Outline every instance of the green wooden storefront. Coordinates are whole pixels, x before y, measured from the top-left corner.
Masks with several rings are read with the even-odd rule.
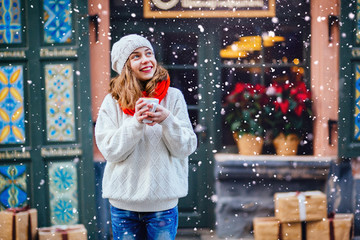
[[[96,239],[95,185],[92,152],[93,147],[92,134],[89,64],[88,16],[87,1],[83,0],[64,1],[2,0],[0,8],[0,199],[0,209],[28,205],[38,209],[39,226],[82,223],[86,225],[91,239]],[[303,47],[292,57],[300,59],[300,63],[295,64],[292,60],[259,58],[259,62],[238,62],[226,61],[219,56],[219,51],[240,36],[261,34],[276,29],[285,34],[298,30],[299,34],[292,36],[302,43],[310,43],[310,23],[305,20],[310,8],[310,3],[299,0],[277,5],[277,20],[272,18],[238,19],[234,18],[206,19],[143,19],[142,5],[136,1],[123,2],[112,0],[111,5],[111,22],[112,44],[126,33],[139,33],[149,37],[154,46],[157,59],[169,70],[173,86],[182,90],[188,103],[189,113],[199,140],[197,151],[190,156],[189,195],[179,202],[181,228],[213,228],[215,223],[214,208],[214,152],[236,152],[231,135],[223,123],[222,106],[224,96],[234,82],[247,78],[254,82],[267,84],[269,72],[288,72],[293,67],[304,68],[303,80],[310,85],[310,47]],[[359,205],[360,183],[351,176],[351,160],[360,156],[359,118],[360,74],[359,0],[343,1],[341,3],[340,30],[339,141],[339,157],[343,162],[333,165],[332,172],[339,177],[339,186],[344,200],[340,205],[340,210],[355,213],[355,233],[359,235]],[[288,9],[298,9],[300,16],[290,16]],[[305,154],[312,154],[312,148],[306,146],[300,150]],[[273,149],[266,148],[264,153],[272,153]],[[350,181],[351,189],[347,185]]]
[[[48,1],[1,0],[0,5],[0,114],[0,210],[11,207],[22,207],[27,205],[38,210],[39,227],[84,223],[92,240],[95,236],[95,187],[92,152],[92,135],[89,60],[87,1]]]

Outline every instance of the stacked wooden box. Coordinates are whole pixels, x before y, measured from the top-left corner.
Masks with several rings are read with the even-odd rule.
[[[39,240],[61,240],[65,239],[70,240],[87,240],[87,231],[83,224],[76,224],[78,225],[60,226],[55,226],[49,227],[39,228],[38,234],[39,236]]]
[[[35,240],[37,236],[38,219],[37,218],[37,209],[19,208],[13,208],[5,211],[0,211],[0,240]]]
[[[61,226],[57,226],[38,228],[38,218],[36,209],[31,209],[24,207],[26,208],[10,208],[0,212],[0,240],[37,240],[35,239],[44,240],[61,240],[65,239],[70,240],[87,240],[87,231],[83,224]]]
[[[274,195],[275,209],[275,217],[258,217],[253,219],[254,233],[255,240],[340,240],[349,240],[353,235],[353,214],[336,214],[333,216],[327,216],[327,206],[326,195],[319,191],[310,191],[306,192],[297,192],[277,193]]]

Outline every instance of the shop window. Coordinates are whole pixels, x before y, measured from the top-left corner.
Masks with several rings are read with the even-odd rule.
[[[198,110],[199,112],[198,103],[199,86],[198,77],[198,66],[197,62],[198,54],[198,36],[192,33],[175,33],[167,32],[160,36],[154,37],[155,41],[153,42],[157,59],[169,72],[171,80],[171,86],[180,89],[183,94],[188,107],[189,116],[193,126],[195,127],[198,122]]]
[[[233,90],[237,83],[245,83],[253,85],[259,84],[266,87],[276,84],[294,84],[305,83],[306,86],[310,86],[309,74],[310,34],[310,25],[308,17],[276,19],[248,20],[238,25],[230,24],[223,27],[222,32],[222,46],[219,54],[221,58],[222,104],[226,107],[226,99]],[[226,108],[224,108],[222,118],[222,130],[223,134],[222,143],[224,149],[231,152],[236,151],[234,147],[235,143],[230,125],[226,119]],[[312,154],[312,126],[310,131],[305,133],[299,146],[298,154],[302,155]],[[272,132],[270,128],[265,135],[265,143],[262,154],[274,154],[275,152],[272,142],[271,136]]]
[[[196,70],[178,69],[171,69],[170,68],[169,73],[171,77],[171,86],[180,89],[184,96],[188,105],[197,105],[198,103],[198,87],[197,78],[198,80],[197,72]]]
[[[166,34],[163,45],[168,47],[163,48],[164,54],[164,62],[169,65],[192,65],[192,66],[196,65],[197,59],[197,46],[193,43],[197,43],[196,35],[186,34]]]

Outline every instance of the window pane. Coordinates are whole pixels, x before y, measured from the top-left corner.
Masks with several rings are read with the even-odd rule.
[[[190,110],[188,111],[190,120],[192,124],[193,128],[195,128],[198,122],[198,110]]]
[[[197,36],[192,34],[169,33],[164,35],[164,46],[162,49],[164,52],[164,60],[165,64],[170,65],[182,64],[191,65],[195,65],[197,61]]]
[[[269,67],[264,69],[265,82],[267,86],[271,83],[275,82],[280,83],[284,83],[289,80],[289,83],[303,82],[304,80],[304,72],[305,72],[304,68],[295,66],[293,67]]]
[[[222,37],[222,47],[220,54],[224,64],[259,64],[263,63],[282,64],[292,63],[297,65],[305,62],[305,56],[304,52],[306,47],[309,46],[309,37],[304,27],[293,26],[286,25],[286,26],[267,24],[260,21],[259,23],[229,28],[225,27],[223,28]],[[264,25],[262,29],[258,27]]]
[[[244,67],[235,67],[231,68],[223,68],[221,77],[222,81],[222,103],[224,103],[225,99],[225,97],[229,95],[232,90],[233,90],[236,83],[241,82],[255,84],[259,84],[261,79],[261,68],[257,67],[252,68]]]
[[[274,32],[271,31],[263,35],[263,41],[265,61],[267,63],[274,63],[278,64],[285,63],[293,63],[298,64],[304,62],[303,51],[303,38],[302,33],[288,27],[276,32],[276,37]]]
[[[171,85],[173,87],[177,88],[181,90],[185,98],[187,105],[197,105],[198,103],[198,81],[197,70],[169,70]]]
[[[220,52],[220,56],[224,59],[223,63],[228,64],[252,64],[261,63],[261,57],[262,59],[261,50],[261,37],[256,35],[248,35],[239,37],[234,41],[223,48]],[[227,41],[222,41],[225,42]]]

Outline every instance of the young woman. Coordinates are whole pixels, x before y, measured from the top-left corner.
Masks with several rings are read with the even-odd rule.
[[[107,161],[103,179],[103,197],[109,199],[111,206],[111,214],[113,234],[114,239],[166,239],[175,239],[178,223],[178,199],[187,195],[188,187],[188,156],[195,151],[198,143],[190,122],[185,101],[181,92],[177,89],[170,87],[170,78],[167,71],[157,63],[152,46],[148,40],[136,34],[132,34],[123,37],[113,45],[111,53],[112,69],[119,74],[110,81],[110,92],[105,98],[100,108],[95,130],[96,144]],[[149,111],[153,105],[144,102],[140,97],[150,97],[160,99],[155,112]],[[143,123],[145,119],[152,121],[151,123]]]

